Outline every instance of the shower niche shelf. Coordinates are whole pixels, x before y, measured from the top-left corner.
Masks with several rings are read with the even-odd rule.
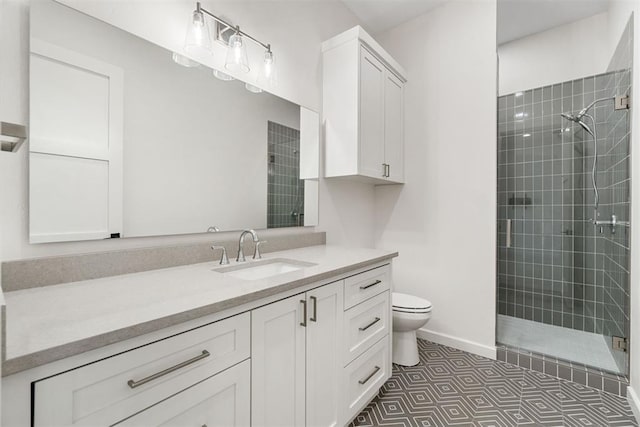
[[[509,205],[512,206],[528,206],[532,205],[532,201],[531,197],[527,196],[526,194],[523,196],[515,196],[515,194],[510,196],[509,201]]]

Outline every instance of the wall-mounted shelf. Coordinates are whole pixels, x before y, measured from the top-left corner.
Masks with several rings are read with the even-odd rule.
[[[6,152],[17,152],[27,137],[27,130],[26,126],[5,122],[0,122],[0,150]]]

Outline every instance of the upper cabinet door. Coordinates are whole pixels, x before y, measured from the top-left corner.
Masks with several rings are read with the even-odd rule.
[[[360,174],[376,178],[383,178],[385,174],[384,143],[384,113],[385,67],[378,59],[361,46],[360,53],[360,80],[359,95],[360,107],[359,136],[360,144],[359,148]]]
[[[385,81],[384,115],[385,131],[385,161],[388,165],[388,180],[401,183],[404,182],[404,137],[403,133],[404,123],[404,113],[403,115],[404,102],[403,83],[393,74],[387,71]]]

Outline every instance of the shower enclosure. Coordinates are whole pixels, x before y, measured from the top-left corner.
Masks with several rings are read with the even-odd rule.
[[[502,96],[498,100],[498,251],[497,339],[498,343],[624,375],[628,373],[628,354],[624,349],[629,331],[629,305],[630,117],[625,103],[631,91],[632,31],[629,24],[605,73]]]
[[[300,180],[300,131],[268,120],[268,175],[267,180],[268,184],[267,195],[267,228],[292,227],[304,225],[304,180]]]

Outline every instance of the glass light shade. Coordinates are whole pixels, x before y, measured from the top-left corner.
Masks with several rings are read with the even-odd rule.
[[[264,87],[273,87],[277,85],[277,76],[276,69],[275,58],[272,52],[266,51],[264,55],[264,60],[262,69],[258,78],[259,83]]]
[[[241,35],[236,33],[230,37],[225,66],[226,69],[233,71],[240,71],[246,73],[250,71],[246,49]]]
[[[203,13],[196,10],[193,13],[188,25],[184,48],[186,52],[195,55],[212,54],[212,40],[208,24]]]
[[[249,92],[256,93],[260,93],[264,91],[260,88],[256,86],[252,85],[248,83],[245,83],[245,87]]]
[[[199,67],[200,65],[198,62],[194,61],[187,57],[179,54],[175,52],[172,53],[172,58],[174,62],[185,67]]]
[[[213,75],[218,79],[224,81],[231,81],[235,79],[231,76],[216,69],[213,70]]]

